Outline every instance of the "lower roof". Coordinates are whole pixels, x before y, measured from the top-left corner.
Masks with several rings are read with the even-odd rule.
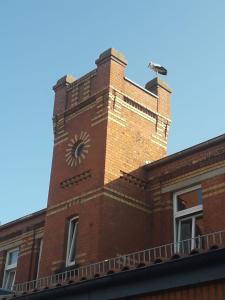
[[[167,163],[174,162],[172,161],[176,160],[180,158],[183,158],[187,156],[195,153],[195,152],[204,150],[208,148],[216,145],[220,143],[225,142],[225,134],[223,134],[218,136],[198,144],[183,150],[170,155],[153,162],[150,163],[144,166],[145,169],[149,170],[163,165]]]
[[[202,284],[206,284],[210,282],[225,280],[225,248],[218,249],[209,251],[182,258],[170,260],[149,266],[139,268],[132,270],[128,270],[97,278],[47,289],[15,297],[14,299],[34,300],[41,299],[41,300],[48,299],[71,299],[76,300],[84,299],[99,300],[118,299],[140,295],[153,293],[157,293],[174,289]]]
[[[33,213],[29,214],[17,219],[4,224],[0,226],[0,230],[22,222],[28,221],[29,220],[40,215],[45,214],[47,209],[45,207],[44,209],[37,211]]]

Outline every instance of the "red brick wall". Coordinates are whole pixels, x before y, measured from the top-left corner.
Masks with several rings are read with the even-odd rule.
[[[225,283],[223,280],[222,282],[218,282],[207,284],[200,286],[184,288],[175,290],[167,291],[150,295],[146,295],[133,297],[129,297],[129,299],[136,300],[188,300],[192,299],[197,300],[222,300],[224,299],[225,291]]]
[[[41,261],[40,276],[43,276],[61,270],[65,268],[65,263],[68,228],[68,219],[74,216],[79,216],[79,222],[78,229],[76,255],[75,259],[77,265],[84,264],[96,261],[96,257],[98,256],[98,251],[101,229],[99,224],[100,222],[101,202],[102,198],[98,197],[84,203],[79,203],[72,205],[69,209],[47,216],[46,221],[45,237],[43,247],[43,253]],[[99,210],[95,210],[97,206]]]
[[[1,226],[0,231],[0,285],[2,285],[5,266],[6,256],[8,251],[17,248],[19,249],[19,255],[17,264],[16,277],[16,282],[23,282],[31,280],[36,279],[37,263],[37,257],[39,253],[38,241],[39,241],[43,234],[43,230],[45,219],[45,211],[29,216]]]
[[[88,111],[83,113],[79,118],[75,118],[66,123],[66,130],[68,133],[68,138],[66,141],[59,144],[54,147],[53,154],[51,175],[48,202],[48,206],[51,206],[92,189],[95,189],[103,184],[104,166],[105,147],[106,131],[106,121],[99,127],[91,127],[91,119],[95,116],[94,109]],[[75,134],[80,135],[82,131],[87,132],[90,137],[90,146],[86,157],[81,164],[75,167],[71,167],[66,163],[65,156],[68,145]],[[69,188],[63,189],[60,184],[61,182],[74,176],[82,173],[90,169],[91,178]]]
[[[207,145],[205,142],[205,147],[199,150],[196,150],[191,153],[186,155],[184,153],[182,156],[182,151],[174,155],[176,156],[172,159],[166,163],[157,165],[156,163],[155,167],[149,168],[148,175],[148,179],[151,180],[158,177],[162,177],[163,181],[171,179],[171,173],[176,172],[180,168],[180,174],[175,175],[178,177],[179,175],[186,174],[196,169],[203,169],[206,164],[204,164],[205,160],[209,164],[213,164],[213,158],[224,153],[225,151],[225,142],[221,141],[220,143],[215,143],[211,145]],[[168,175],[166,179],[162,176]],[[222,158],[221,161],[225,161]]]
[[[52,166],[47,209],[44,232],[44,240],[39,277],[65,270],[65,261],[69,218],[79,215],[76,255],[75,259],[77,265],[87,264],[118,255],[172,242],[173,240],[173,193],[176,189],[166,192],[162,191],[167,187],[225,165],[223,160],[215,160],[215,156],[221,155],[224,151],[225,143],[216,144],[183,156],[179,155],[173,160],[149,169],[144,168],[145,161],[155,161],[165,156],[170,113],[169,106],[170,89],[159,79],[155,79],[145,86],[155,95],[136,85],[124,77],[125,59],[113,50],[107,50],[97,61],[97,68],[78,80],[67,76],[59,80],[55,87],[54,124],[54,144]],[[0,242],[17,240],[16,246],[20,246],[20,254],[16,282],[26,281],[35,278],[37,269],[38,248],[40,236],[35,233],[43,226],[45,214],[40,217],[34,217],[1,229],[0,234]],[[225,197],[225,174],[195,183],[202,185],[203,200],[204,233],[224,229]],[[74,168],[66,162],[65,156],[75,134],[79,135],[86,131],[90,138],[88,152],[84,160]],[[6,246],[0,253],[0,280],[3,275]]]
[[[166,218],[167,230],[168,237],[173,241],[173,192],[200,184],[202,189],[203,197],[203,233],[209,233],[225,229],[224,212],[225,214],[225,174],[215,176],[211,175],[211,177],[207,179],[201,179],[201,175],[207,174],[209,172],[217,172],[215,171],[225,166],[224,156],[225,150],[223,141],[212,145],[207,144],[205,148],[200,149],[179,157],[179,155],[172,160],[160,165],[160,163],[154,167],[147,170],[149,180],[147,194],[148,201],[152,208],[153,215],[152,222],[153,222],[154,234],[158,229],[163,227],[163,219]],[[154,238],[153,244],[164,243],[164,238],[160,242],[160,239]],[[163,189],[172,187],[170,192],[164,193]],[[198,179],[188,184],[188,180],[200,177]],[[165,234],[161,235],[157,235],[163,238]],[[183,181],[186,185],[181,185]],[[163,218],[159,217],[164,214]]]
[[[149,245],[150,238],[149,225],[149,216],[150,210],[146,203],[145,193],[143,186],[137,185],[135,181],[144,182],[144,172],[140,167],[148,160],[155,160],[166,155],[166,148],[152,141],[152,135],[157,134],[157,117],[158,101],[157,97],[133,84],[124,78],[125,59],[113,50],[107,50],[97,61],[97,69],[87,74],[80,79],[71,83],[65,82],[65,78],[58,81],[61,85],[54,87],[56,93],[55,102],[54,116],[55,124],[55,144],[53,156],[46,222],[40,276],[47,275],[65,266],[65,258],[67,235],[67,221],[70,216],[79,215],[79,226],[77,239],[76,260],[78,264],[86,263],[143,248]],[[76,168],[68,166],[65,160],[65,153],[71,138],[82,131],[87,132],[90,136],[90,149],[84,161]],[[72,184],[63,189],[61,183],[68,179],[81,174],[89,169],[91,177],[76,184]],[[132,173],[133,183],[129,183],[120,172]],[[133,102],[132,106],[124,101],[124,97],[130,97]],[[143,109],[150,111],[154,110],[155,117],[150,117]],[[163,95],[165,104],[169,106],[169,91],[167,96]],[[168,112],[164,112],[165,118],[169,117]],[[63,112],[63,107],[67,107],[67,111]],[[162,140],[166,141],[166,137],[162,135]],[[62,83],[64,79],[64,91]],[[82,84],[82,90],[78,89]]]
[[[225,229],[225,217],[224,219],[225,213],[225,174],[208,179],[202,182],[203,194],[203,206],[204,226],[205,232],[211,232],[223,230]]]

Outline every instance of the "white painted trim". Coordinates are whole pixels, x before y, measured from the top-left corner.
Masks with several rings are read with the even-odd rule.
[[[173,205],[174,217],[181,217],[185,215],[191,214],[203,209],[202,205],[198,205],[184,210],[178,212],[177,207],[177,196],[181,195],[182,194],[190,192],[194,190],[200,189],[201,187],[200,183],[199,185],[191,186],[193,187],[186,188],[174,193],[173,196]]]
[[[17,262],[13,264],[10,265],[8,264],[9,256],[12,252],[19,251],[19,248],[15,248],[10,250],[7,252],[6,262],[5,266],[5,270],[7,270],[12,269],[17,267]]]
[[[178,212],[175,212],[175,216],[176,218],[180,218],[184,216],[193,214],[203,210],[203,205],[198,205],[193,207],[192,207],[188,209],[183,210]],[[176,204],[177,206],[177,201]]]
[[[40,268],[40,264],[42,252],[43,244],[43,239],[41,239],[39,249],[38,263],[37,268],[37,272],[36,279],[38,279],[39,275]]]
[[[76,217],[71,218],[69,221],[68,235],[67,242],[66,259],[66,267],[72,266],[75,265],[75,256],[74,259],[72,262],[70,255],[71,250],[71,246],[73,243],[75,248],[76,246],[76,239],[78,223],[79,217],[76,216]],[[71,225],[75,220],[75,226],[73,234],[73,236],[71,236],[72,225]]]
[[[201,188],[201,185],[200,184],[190,187],[186,188],[176,192],[175,195],[179,195],[190,192],[191,191]]]
[[[5,267],[4,271],[3,282],[2,286],[3,288],[7,288],[6,283],[8,283],[6,279],[7,274],[13,271],[15,271],[14,278],[13,277],[12,287],[13,287],[16,275],[16,270],[18,259],[17,259],[16,263],[9,265],[8,266],[9,257],[10,253],[17,251],[19,252],[19,248],[16,248],[9,250],[7,253]],[[19,256],[19,253],[18,254]]]
[[[141,89],[155,98],[159,99],[159,97],[155,94],[146,89],[138,84],[131,80],[126,77],[124,77],[124,79],[136,86]]]
[[[177,220],[178,224],[177,223],[178,229],[178,233],[176,237],[175,235],[175,242],[177,237],[178,238],[177,243],[181,242],[180,238],[181,228],[181,224],[183,221],[192,220],[191,223],[192,228],[191,231],[191,238],[187,239],[190,240],[191,240],[191,248],[192,250],[195,246],[195,230],[196,220],[198,217],[202,217],[203,216],[200,212],[200,214],[196,214],[187,216],[188,217],[182,218]],[[180,245],[179,243],[177,249],[179,252]]]
[[[199,184],[194,186],[183,189],[174,193],[173,194],[173,225],[174,237],[174,241],[175,243],[179,242],[179,238],[177,241],[177,226],[181,226],[179,225],[181,220],[185,220],[191,218],[201,215],[200,212],[202,212],[203,208],[203,204],[199,205],[180,211],[177,210],[177,196],[181,195],[182,194],[190,192],[201,188],[201,185]],[[180,231],[179,233],[178,231],[178,239],[179,237]],[[177,219],[179,223],[177,225]],[[180,230],[179,227],[178,228],[178,230]]]

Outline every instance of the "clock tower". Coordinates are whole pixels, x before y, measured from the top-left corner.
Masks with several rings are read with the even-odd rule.
[[[67,75],[60,79],[53,88],[55,93],[55,100],[53,117],[54,135],[54,143],[52,165],[42,254],[39,275],[40,277],[64,270],[73,266],[91,263],[114,256],[145,248],[150,246],[150,232],[151,204],[145,195],[146,178],[142,166],[148,161],[153,161],[166,156],[167,137],[170,124],[169,99],[171,91],[161,79],[155,78],[142,87],[125,77],[124,71],[127,63],[124,55],[113,49],[109,49],[100,55],[96,62],[97,68],[78,79]]]

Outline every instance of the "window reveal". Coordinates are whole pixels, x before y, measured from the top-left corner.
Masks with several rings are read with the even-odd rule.
[[[78,224],[78,217],[76,217],[69,220],[68,237],[67,243],[66,260],[66,266],[71,266],[75,264],[75,258],[76,244],[76,240]]]
[[[8,290],[12,290],[15,281],[17,262],[19,253],[19,249],[14,249],[7,252],[5,268],[3,282],[3,288],[7,289]]]
[[[174,193],[174,234],[176,246],[176,250],[180,252],[186,253],[190,252],[193,248],[197,248],[201,246],[199,236],[203,234],[203,221],[202,212],[203,208],[202,203],[202,193],[201,186],[197,186],[193,187]]]

